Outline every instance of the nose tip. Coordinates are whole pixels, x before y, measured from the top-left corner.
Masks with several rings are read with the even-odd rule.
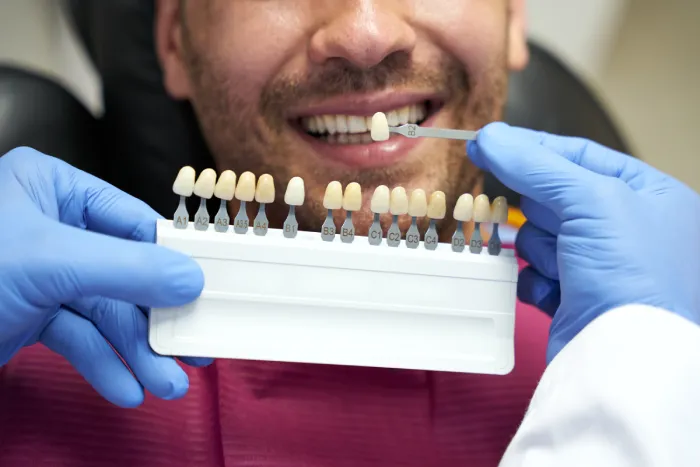
[[[330,59],[337,58],[346,60],[359,68],[368,69],[377,65],[391,55],[398,52],[411,52],[415,46],[416,35],[414,30],[405,20],[395,13],[390,11],[379,11],[373,7],[354,8],[344,12],[313,35],[310,46],[310,52],[311,60],[316,63],[322,63]]]

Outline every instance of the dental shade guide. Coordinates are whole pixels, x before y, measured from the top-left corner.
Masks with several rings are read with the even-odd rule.
[[[416,189],[412,191],[408,206],[408,215],[411,216],[411,224],[406,234],[406,246],[409,248],[414,249],[418,247],[420,243],[420,232],[417,225],[417,220],[426,216],[428,211],[428,204],[425,191],[421,189]]]
[[[187,166],[180,169],[173,185],[173,192],[179,196],[179,204],[173,216],[173,227],[180,229],[187,229],[189,222],[189,215],[186,204],[186,199],[193,195],[194,190],[196,174],[195,170],[191,167]]]
[[[234,197],[236,182],[236,174],[230,170],[226,170],[221,173],[215,187],[214,196],[220,200],[220,206],[215,218],[214,224],[216,232],[225,233],[228,231],[230,223],[230,218],[228,212],[228,204]]]
[[[370,245],[377,246],[381,245],[383,237],[383,231],[380,222],[380,216],[389,212],[390,206],[390,192],[388,187],[384,185],[380,185],[375,190],[372,197],[370,210],[374,213],[373,222],[368,233],[368,241]]]
[[[385,114],[381,112],[377,112],[372,118],[370,133],[372,140],[378,142],[383,141],[387,141],[392,133],[401,135],[410,138],[425,137],[469,141],[477,139],[478,131],[433,128],[429,127],[422,127],[416,124],[406,124],[399,126],[390,126]]]
[[[479,254],[459,254],[451,244],[424,242],[425,248],[390,248],[379,241],[353,234],[351,243],[326,241],[316,232],[295,231],[291,242],[288,229],[268,228],[265,236],[256,235],[252,228],[241,234],[227,234],[217,229],[197,230],[194,221],[185,228],[170,220],[157,220],[156,243],[180,252],[196,260],[204,275],[204,290],[196,301],[178,308],[152,308],[149,320],[149,343],[160,355],[307,363],[502,375],[510,372],[514,364],[514,329],[518,265],[512,249],[483,251]],[[393,201],[388,186],[375,190],[371,208],[376,218],[382,214],[428,216],[433,226],[445,216],[445,195],[437,190],[431,195],[424,215],[421,204],[410,203],[404,188],[397,187]],[[323,202],[330,211],[341,208],[352,214],[361,208],[361,186],[347,185],[344,199],[341,185],[335,181]],[[231,195],[241,201],[250,198],[250,182],[255,190],[254,175],[241,176],[237,187],[229,174],[221,175],[212,193],[223,202]],[[483,200],[470,207],[469,195],[462,195],[456,204],[454,218],[460,223],[484,218]],[[291,209],[304,203],[303,180],[296,178],[289,182],[284,200]],[[492,210],[486,197],[487,218],[483,222],[504,223],[505,200],[496,199]],[[188,186],[175,192],[187,196]],[[245,180],[243,191],[239,190],[241,179]],[[424,238],[433,236],[430,228]]]
[[[361,187],[357,182],[352,182],[346,187],[343,199],[343,208],[346,212],[346,219],[341,227],[341,241],[345,243],[352,243],[355,237],[355,230],[352,218],[352,212],[361,210],[362,200]]]
[[[398,247],[401,241],[402,235],[398,222],[398,217],[408,213],[408,199],[406,191],[403,187],[396,187],[391,191],[390,198],[390,212],[392,216],[392,223],[387,234],[387,244],[391,247]]]
[[[216,172],[212,169],[205,169],[200,175],[195,184],[194,189],[194,194],[200,198],[200,204],[195,216],[195,229],[203,231],[209,229],[210,219],[207,207],[207,202],[214,194],[217,177]]]
[[[496,198],[493,202],[491,211],[492,215],[492,223],[493,227],[491,237],[489,240],[487,249],[490,254],[496,256],[502,251],[502,244],[499,233],[499,225],[506,223],[508,218],[508,207],[506,198],[502,196]]]
[[[446,212],[446,202],[445,195],[442,191],[437,191],[432,193],[429,201],[427,215],[429,217],[430,221],[429,227],[425,235],[424,244],[426,249],[431,250],[435,250],[437,247],[439,239],[436,226],[436,221],[444,219]]]
[[[453,217],[457,222],[457,227],[451,241],[452,251],[460,253],[464,251],[466,243],[463,224],[466,222],[471,222],[473,215],[473,195],[466,193],[459,197],[453,212]]]
[[[298,224],[295,211],[296,207],[303,205],[305,196],[305,188],[303,180],[299,177],[294,177],[289,181],[285,195],[284,200],[287,205],[289,205],[289,213],[284,223],[283,228],[284,236],[287,238],[294,238],[297,236],[298,228]]]
[[[265,205],[268,204],[273,203],[275,199],[275,188],[272,176],[268,174],[264,174],[259,177],[255,194],[255,200],[259,205],[258,213],[254,221],[254,225],[253,230],[256,235],[263,236],[267,234],[269,222],[266,216]]]
[[[240,203],[239,211],[234,220],[234,232],[237,234],[245,234],[248,232],[249,224],[249,219],[246,208],[247,203],[254,200],[256,191],[256,184],[255,175],[251,172],[248,171],[241,174],[239,178],[238,183],[235,189],[235,197]]]
[[[325,209],[327,209],[327,216],[322,226],[321,233],[321,238],[327,242],[332,242],[335,240],[336,230],[333,214],[333,210],[342,209],[343,195],[342,185],[337,181],[333,181],[328,184],[324,197],[323,204]]]
[[[474,223],[475,221],[474,230],[470,242],[470,252],[473,254],[481,254],[483,247],[483,242],[480,230],[480,224],[491,221],[491,213],[489,199],[485,194],[482,194],[477,196],[474,202]]]

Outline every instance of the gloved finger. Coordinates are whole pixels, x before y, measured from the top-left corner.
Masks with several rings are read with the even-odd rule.
[[[169,400],[176,399],[185,395],[189,387],[189,381],[187,375],[174,359],[156,354],[150,347],[148,343],[148,325],[146,316],[138,307],[121,301],[108,299],[100,297],[81,298],[69,304],[69,306],[91,321],[94,325],[125,361],[143,387],[158,398]]]
[[[561,220],[549,209],[527,197],[522,196],[520,203],[520,208],[524,216],[529,222],[555,236],[559,234],[561,227]]]
[[[480,130],[477,139],[468,143],[468,153],[471,159],[478,167],[491,173],[509,188],[520,194],[530,198],[551,210],[562,220],[566,220],[568,210],[585,202],[592,202],[591,186],[599,185],[598,175],[575,164],[551,150],[539,144],[531,137],[523,137],[522,132],[502,123],[493,123]]]
[[[548,279],[559,280],[559,276],[557,260],[557,238],[528,221],[520,228],[516,237],[515,246],[518,255],[540,274]]]
[[[551,317],[553,317],[560,306],[561,300],[560,282],[546,278],[530,267],[526,267],[520,272],[517,287],[517,293],[519,300],[525,303],[536,307]]]
[[[52,158],[56,168],[53,172],[57,200],[60,207],[59,214],[60,221],[70,225],[121,238],[140,241],[155,242],[156,220],[162,217],[141,200],[129,195],[106,182],[57,159]]]
[[[193,367],[204,367],[208,366],[213,363],[214,360],[212,358],[198,357],[180,356],[176,359],[187,365]],[[146,316],[149,320],[151,311],[149,307],[138,307]]]
[[[179,306],[189,303],[198,297],[203,288],[204,280],[202,270],[195,261],[185,255],[157,245],[120,239],[72,227],[49,220],[40,241],[35,241],[37,246],[33,251],[34,259],[22,265],[26,277],[22,283],[31,287],[31,293],[44,297],[43,307],[55,303],[69,303],[81,297],[100,296],[146,306],[166,307]]]
[[[112,403],[120,407],[131,408],[139,406],[144,401],[144,393],[141,386],[100,333],[90,321],[66,309],[62,308],[41,334],[39,340],[51,350],[61,355],[69,361],[73,366],[99,394]]]

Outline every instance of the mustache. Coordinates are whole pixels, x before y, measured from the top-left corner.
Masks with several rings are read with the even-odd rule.
[[[368,93],[392,88],[413,87],[420,89],[429,89],[448,96],[469,94],[470,80],[467,71],[455,60],[445,59],[433,66],[424,65],[419,68],[408,53],[398,52],[387,57],[375,67],[368,69],[361,69],[344,59],[334,58],[327,61],[322,68],[318,68],[303,76],[289,76],[277,78],[264,87],[260,101],[260,111],[264,118],[274,127],[283,123],[285,109],[306,101],[325,99],[348,93]]]

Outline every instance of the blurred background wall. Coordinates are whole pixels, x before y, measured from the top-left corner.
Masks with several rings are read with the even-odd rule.
[[[527,0],[530,36],[554,52],[585,79],[606,104],[625,134],[638,156],[687,183],[700,192],[700,154],[695,141],[700,125],[700,0]],[[62,14],[60,0],[0,0],[0,62],[9,62],[48,74],[59,80],[97,114],[101,111],[99,83]]]

